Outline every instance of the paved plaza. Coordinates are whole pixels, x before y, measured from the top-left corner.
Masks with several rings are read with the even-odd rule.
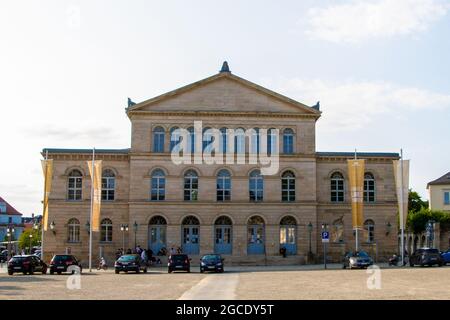
[[[327,270],[323,270],[323,266],[313,266],[255,267],[229,267],[224,274],[202,274],[194,267],[191,273],[178,273],[168,274],[165,268],[153,268],[146,274],[114,274],[113,270],[89,272],[84,271],[81,277],[81,289],[67,289],[69,275],[21,275],[8,276],[4,267],[0,272],[0,299],[174,299],[254,299],[259,300],[284,299],[450,299],[450,267],[400,268],[381,266],[380,289],[368,288],[367,281],[374,274],[368,274],[366,270],[344,270],[338,265],[330,265]]]

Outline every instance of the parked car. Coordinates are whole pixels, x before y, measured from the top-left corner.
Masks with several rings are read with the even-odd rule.
[[[170,273],[174,271],[185,271],[190,272],[190,263],[191,259],[185,254],[174,254],[169,256],[168,261],[168,273]]]
[[[445,252],[441,252],[441,257],[443,261],[444,266],[445,265],[449,263],[450,263],[450,248]]]
[[[33,255],[23,255],[19,256],[14,256],[9,260],[8,265],[8,275],[12,275],[19,272],[26,274],[28,273],[32,275],[36,272],[40,272],[43,274],[47,274],[47,264],[43,261],[37,257]]]
[[[428,248],[420,248],[415,251],[410,257],[409,262],[410,266],[412,267],[416,265],[424,266],[427,265],[431,266],[435,265],[442,266],[444,265],[444,262],[442,258],[438,249]]]
[[[63,272],[68,272],[68,268],[71,267],[69,270],[71,273],[75,273],[76,266],[77,268],[78,266],[80,274],[82,271],[82,267],[80,262],[75,256],[71,255],[64,254],[60,254],[58,255],[54,255],[50,263],[50,274],[54,274],[56,272],[57,274],[61,274]]]
[[[115,273],[118,274],[122,271],[126,272],[130,271],[134,271],[138,274],[141,270],[145,273],[147,273],[147,264],[141,259],[140,255],[136,254],[126,254],[128,255],[123,255],[118,258],[115,263]]]
[[[218,254],[208,254],[201,257],[200,262],[200,272],[202,273],[206,271],[223,272],[224,272],[224,263],[223,265],[224,259]]]
[[[6,262],[8,258],[8,250],[4,250],[0,252],[0,263]]]
[[[347,267],[351,269],[354,268],[366,268],[372,265],[373,265],[373,260],[366,251],[357,251],[355,252],[349,252],[345,255],[343,265],[344,270]]]

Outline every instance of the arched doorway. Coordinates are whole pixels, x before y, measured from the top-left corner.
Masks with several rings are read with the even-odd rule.
[[[194,216],[188,216],[183,219],[182,226],[182,245],[183,253],[190,254],[199,254],[199,228],[200,224],[198,219]]]
[[[280,248],[286,248],[286,254],[291,255],[295,255],[297,247],[296,246],[296,234],[297,224],[295,218],[291,216],[284,216],[280,222]]]
[[[218,254],[232,254],[232,222],[230,218],[226,216],[221,216],[216,219],[215,223],[214,240],[214,252]]]
[[[252,216],[248,221],[247,225],[248,227],[248,235],[247,250],[247,254],[265,254],[265,223],[262,217],[258,216]]]
[[[148,246],[153,252],[155,256],[162,248],[166,248],[166,238],[167,222],[164,217],[158,215],[151,218],[149,222],[149,241]]]

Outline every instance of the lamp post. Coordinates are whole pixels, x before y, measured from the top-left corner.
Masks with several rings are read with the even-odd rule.
[[[55,228],[56,226],[54,221],[52,221],[50,225],[50,228],[53,234],[55,235],[56,233]]]
[[[309,249],[308,256],[311,257],[312,255],[312,236],[313,226],[311,222],[309,222],[308,226],[307,224],[307,228],[309,235]]]
[[[326,242],[323,241],[324,260],[324,269],[327,269],[327,255],[326,248],[327,250]],[[321,228],[322,226],[322,231],[327,231],[328,225],[329,224],[323,223],[322,222]]]
[[[137,237],[138,223],[135,221],[133,225],[134,237],[134,248],[138,247],[137,246]]]
[[[8,238],[8,254],[12,259],[12,252],[11,247],[12,237],[15,231],[14,227],[11,225],[9,225],[6,230]]]
[[[387,222],[386,227],[386,235],[387,237],[390,233],[392,228],[392,226],[390,222]]]
[[[90,221],[88,220],[85,225],[86,230],[89,236],[90,232]]]
[[[428,248],[432,248],[433,247],[434,233],[434,229],[433,225],[434,221],[430,220],[429,222],[428,220],[426,227],[426,231],[428,243]]]
[[[29,249],[29,253],[31,256],[31,252],[32,242],[33,234],[30,233],[29,235],[30,243]]]
[[[126,224],[122,224],[120,229],[122,233],[122,245],[123,243],[122,250],[122,254],[125,254],[125,232],[129,231],[128,230],[128,225]]]

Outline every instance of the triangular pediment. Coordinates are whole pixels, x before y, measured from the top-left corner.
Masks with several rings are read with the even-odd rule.
[[[213,76],[169,92],[164,94],[129,107],[127,111],[129,114],[137,111],[160,112],[256,112],[301,114],[319,117],[320,111],[284,96],[227,72],[222,72]]]

